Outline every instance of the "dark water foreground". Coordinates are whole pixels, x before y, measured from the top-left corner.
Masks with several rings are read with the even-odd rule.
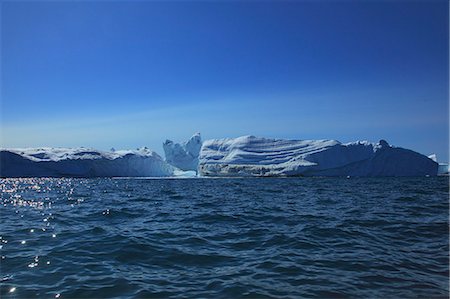
[[[301,297],[410,298],[448,297],[449,267],[448,178],[370,178],[205,179],[2,179],[0,183],[1,207],[1,298],[39,297],[44,298],[156,297],[225,298]]]

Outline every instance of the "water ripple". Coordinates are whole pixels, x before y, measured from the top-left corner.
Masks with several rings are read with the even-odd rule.
[[[110,298],[115,297],[148,298],[188,297],[195,298],[285,298],[314,297],[321,298],[366,297],[412,298],[421,297],[448,297],[449,262],[448,181],[444,178],[354,178],[350,179],[330,178],[149,180],[145,179],[0,179],[1,221],[0,249],[1,257],[0,298]]]

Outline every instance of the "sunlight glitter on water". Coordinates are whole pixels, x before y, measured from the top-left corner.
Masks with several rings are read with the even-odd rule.
[[[48,251],[54,244],[44,242],[44,238],[56,239],[55,225],[52,223],[56,220],[52,212],[52,203],[56,200],[63,194],[68,193],[67,188],[71,185],[71,180],[65,180],[26,178],[28,179],[4,179],[0,180],[0,199],[3,207],[9,207],[14,210],[14,215],[20,219],[24,219],[19,221],[15,220],[14,225],[18,229],[14,234],[6,233],[8,239],[18,242],[24,249],[17,251],[11,243],[3,236],[0,237],[2,245],[1,250],[2,268],[11,267],[16,268],[18,273],[26,273],[24,269],[28,269],[37,275],[42,271],[49,271],[50,263],[48,259],[52,254]],[[18,288],[15,286],[10,286],[8,293],[23,294],[23,288]],[[40,254],[46,255],[46,260],[43,264],[48,270],[35,270],[40,268]],[[15,275],[8,275],[2,278],[3,282],[15,281]],[[6,232],[6,228],[1,231]],[[45,248],[41,246],[47,244]]]
[[[152,297],[263,297],[386,297],[439,296],[447,293],[448,261],[446,253],[448,246],[448,223],[445,209],[448,205],[448,189],[444,180],[360,179],[266,179],[195,180],[17,179],[0,181],[2,220],[1,252],[2,274],[1,298],[28,297]],[[28,202],[15,205],[14,199]],[[392,269],[397,269],[397,276],[392,278]],[[13,295],[8,295],[11,288],[16,288]]]

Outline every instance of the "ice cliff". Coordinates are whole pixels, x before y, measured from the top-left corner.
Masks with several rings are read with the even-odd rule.
[[[111,177],[120,176],[124,177],[151,176],[157,177],[168,176],[195,176],[195,170],[202,176],[408,176],[437,175],[439,165],[432,159],[411,150],[391,146],[384,139],[377,143],[361,141],[344,144],[334,140],[292,140],[270,139],[247,136],[235,138],[206,140],[202,145],[201,136],[197,133],[186,142],[181,144],[167,140],[163,145],[166,156],[166,162],[154,152],[146,148],[135,150],[102,151],[83,148],[50,148],[0,149],[0,177]]]
[[[197,171],[198,162],[199,162],[198,158],[202,144],[200,133],[195,133],[187,142],[181,143],[175,143],[171,140],[167,140],[163,143],[163,147],[165,154],[166,162],[182,170],[187,171],[192,170]]]
[[[410,176],[437,175],[438,164],[429,158],[411,150],[391,146],[383,140],[376,144],[365,141],[361,141],[343,144],[335,140],[288,140],[260,138],[252,136],[245,136],[237,138],[208,140],[204,142],[200,153],[198,170],[200,175],[207,176]]]
[[[140,176],[170,176],[174,174],[175,170],[172,166],[167,164],[158,154],[145,148],[137,150],[107,151],[101,151],[83,148],[35,148],[19,149],[0,149],[0,177],[104,177],[127,176],[133,177]]]

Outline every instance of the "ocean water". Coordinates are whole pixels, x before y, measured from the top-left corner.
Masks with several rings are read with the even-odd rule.
[[[342,297],[365,298],[412,298],[449,297],[449,181],[444,177],[425,178],[310,178],[218,179],[0,179],[1,215],[1,298],[152,298],[156,297],[169,298],[290,298],[307,297],[330,298]]]

